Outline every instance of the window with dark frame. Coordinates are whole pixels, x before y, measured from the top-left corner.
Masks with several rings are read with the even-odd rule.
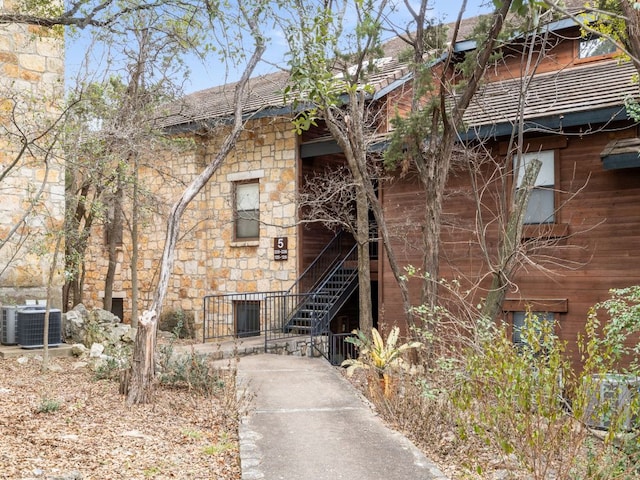
[[[594,36],[590,36],[579,40],[578,45],[578,59],[585,59],[609,55],[616,53],[617,48],[615,44],[606,38]]]
[[[122,321],[124,321],[124,298],[120,298],[114,297],[112,299],[111,313],[115,315]]]
[[[520,346],[526,345],[526,342],[522,334],[522,330],[526,323],[527,316],[529,315],[537,318],[540,323],[545,322],[554,322],[554,314],[547,312],[537,312],[516,311],[512,312],[512,340],[515,345]]]
[[[542,224],[555,222],[555,150],[545,150],[547,151],[532,152],[523,154],[519,166],[517,156],[514,160],[515,164],[514,169],[516,177],[516,187],[520,187],[524,177],[526,167],[531,160],[536,159],[541,161],[542,165],[530,196],[524,218],[524,224]]]
[[[256,180],[252,182],[235,183],[235,238],[242,240],[259,238],[259,207],[260,203],[259,196],[259,184]]]

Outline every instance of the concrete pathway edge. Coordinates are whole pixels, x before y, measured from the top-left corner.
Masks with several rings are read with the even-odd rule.
[[[423,454],[407,437],[389,427],[375,411],[370,403],[338,370],[323,359],[304,359],[267,354],[241,358],[238,363],[238,395],[254,395],[254,404],[248,413],[241,419],[239,427],[240,459],[243,480],[273,479],[321,478],[334,479],[345,478],[433,480],[448,480],[444,473]],[[326,445],[328,451],[315,456],[309,454],[309,444],[322,445],[328,437],[333,445]],[[301,453],[291,453],[291,445],[301,445]],[[343,476],[342,464],[350,476]],[[303,422],[301,429],[295,424]]]

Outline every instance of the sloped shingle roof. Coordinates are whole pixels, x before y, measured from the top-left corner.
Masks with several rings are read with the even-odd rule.
[[[558,114],[568,111],[587,111],[591,109],[622,104],[626,97],[637,94],[637,88],[630,80],[633,70],[630,64],[619,65],[615,62],[608,62],[600,65],[592,64],[539,75],[532,79],[526,98],[524,112],[525,119]],[[174,127],[219,118],[229,117],[233,112],[233,99],[236,82],[199,91],[186,96],[180,101],[170,104],[165,110],[159,124],[164,127]],[[486,84],[481,88],[464,116],[470,127],[506,122],[516,117],[519,110],[519,94],[521,79],[516,79]],[[250,80],[243,110],[246,115],[254,114],[262,110],[270,112],[287,109],[283,92],[289,80],[289,72],[278,72],[256,77]],[[407,44],[398,37],[385,43],[384,49],[390,60],[382,63],[374,74],[370,76],[368,83],[374,87],[378,93],[409,74],[408,64],[399,61],[398,57],[402,51],[407,49]],[[464,19],[460,27],[459,38],[467,38],[478,18]],[[566,0],[567,9],[573,13],[583,8],[581,0]]]
[[[186,96],[181,100],[172,103],[166,107],[160,124],[165,127],[204,121],[210,119],[227,117],[233,113],[234,96],[237,83],[230,83],[196,92]],[[253,78],[249,82],[245,98],[244,113],[251,113],[263,109],[285,107],[283,91],[287,84],[289,77],[288,72],[278,72]]]
[[[233,112],[233,100],[237,82],[224,85],[202,90],[186,96],[181,100],[168,105],[163,113],[160,125],[165,127],[203,121],[211,119],[229,117]],[[289,72],[279,72],[252,78],[249,83],[243,109],[244,114],[252,114],[262,110],[283,109],[287,107],[283,92],[288,83],[289,77]],[[379,91],[409,73],[408,64],[399,62],[397,58],[391,58],[379,65],[368,78],[367,83],[373,87],[375,91]]]
[[[537,75],[533,77],[521,99],[522,79],[513,79],[488,83],[480,88],[465,114],[465,122],[471,127],[508,122],[522,115],[525,121],[537,118],[561,115],[567,112],[582,112],[624,105],[626,98],[638,96],[638,85],[631,80],[636,70],[630,62],[621,63],[613,60],[607,62],[590,64]]]

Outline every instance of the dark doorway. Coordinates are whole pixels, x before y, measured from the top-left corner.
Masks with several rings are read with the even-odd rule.
[[[122,298],[112,298],[111,313],[115,315],[122,321],[124,321],[123,315],[124,311],[124,299]]]
[[[236,325],[236,335],[241,338],[243,337],[256,336],[260,335],[260,301],[235,301],[234,305]]]

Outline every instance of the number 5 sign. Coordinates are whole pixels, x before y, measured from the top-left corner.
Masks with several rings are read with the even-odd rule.
[[[288,260],[288,237],[275,237],[274,240],[274,260],[279,261]]]

